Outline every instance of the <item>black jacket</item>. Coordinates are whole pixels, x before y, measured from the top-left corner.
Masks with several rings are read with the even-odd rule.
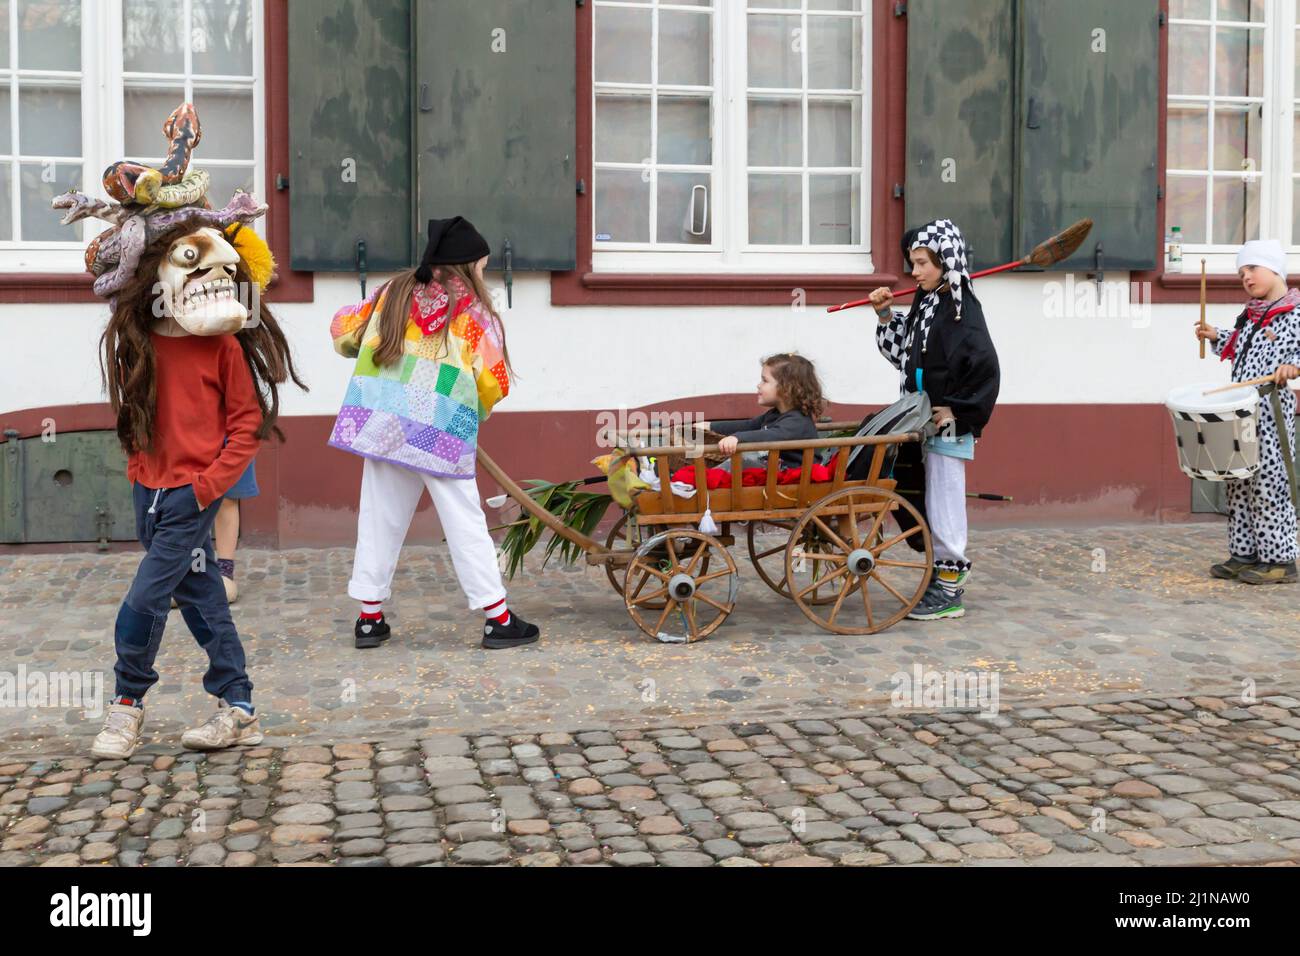
[[[1000,368],[997,354],[986,324],[980,303],[966,284],[963,290],[963,312],[961,320],[957,322],[954,302],[950,293],[943,291],[930,328],[927,350],[923,353],[920,335],[915,336],[910,353],[905,358],[905,391],[917,392],[916,368],[922,369],[922,388],[929,394],[932,406],[949,406],[953,411],[958,435],[972,434],[979,438],[992,415],[1000,389]],[[920,298],[919,294],[904,322],[909,324],[918,321]]]
[[[809,416],[798,410],[792,410],[782,413],[774,408],[750,420],[730,420],[710,423],[711,430],[725,436],[735,436],[743,443],[769,443],[779,441],[810,440],[820,438],[817,426]],[[802,451],[782,451],[781,462],[784,467],[800,467],[802,462]],[[767,452],[753,453],[766,461]]]

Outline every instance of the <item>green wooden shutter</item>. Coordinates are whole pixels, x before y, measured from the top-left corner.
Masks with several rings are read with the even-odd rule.
[[[501,269],[508,240],[513,270],[569,270],[576,267],[576,34],[574,0],[416,0],[416,126],[418,193],[416,231],[421,249],[426,220],[462,215],[471,220],[492,246],[490,268]]]
[[[911,0],[907,5],[908,34],[907,155],[905,202],[907,225],[915,226],[940,217],[950,218],[961,228],[972,251],[974,269],[994,265],[1013,259],[1015,192],[1015,121],[1014,70],[1016,37],[1014,0]]]
[[[357,267],[357,240],[365,240],[368,269],[382,272],[412,265],[411,110],[410,30],[412,0],[289,0],[289,27],[291,251],[292,268],[315,271],[354,271]]]
[[[1083,216],[1095,219],[1094,230],[1077,254],[1056,268],[1080,270],[1094,268],[1098,243],[1105,269],[1150,269],[1156,267],[1159,4],[1154,0],[1035,0],[1021,4],[1022,60],[1020,95],[1022,149],[1020,155],[1021,205],[1019,247],[1023,252]]]
[[[7,441],[0,445],[0,542],[9,544],[133,540],[136,536],[131,485],[126,479],[126,457],[113,431],[58,434],[48,442],[39,437],[20,439],[7,432]]]

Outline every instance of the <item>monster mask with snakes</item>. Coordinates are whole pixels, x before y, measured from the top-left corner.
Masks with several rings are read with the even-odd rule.
[[[169,145],[165,162],[158,169],[126,161],[113,164],[104,173],[103,186],[115,203],[94,199],[76,191],[64,194],[53,200],[53,208],[66,211],[62,223],[68,225],[87,218],[98,218],[110,223],[112,227],[91,241],[86,252],[87,270],[97,277],[93,289],[98,296],[112,300],[136,272],[145,250],[163,235],[182,225],[192,225],[196,234],[207,230],[223,233],[236,223],[248,225],[266,213],[268,207],[247,193],[238,192],[225,208],[213,211],[205,196],[210,181],[207,173],[189,168],[192,153],[202,139],[201,124],[192,103],[179,106],[162,126]]]

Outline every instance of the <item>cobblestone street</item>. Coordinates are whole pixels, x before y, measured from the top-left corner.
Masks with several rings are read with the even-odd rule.
[[[408,546],[388,610],[396,635],[382,650],[357,652],[350,638],[355,609],[344,594],[351,551],[241,552],[241,598],[233,613],[247,645],[265,746],[205,756],[180,751],[178,737],[213,707],[200,685],[205,658],[174,613],[157,664],[163,679],[147,698],[146,747],[128,762],[94,761],[84,755],[99,722],[76,708],[0,708],[0,866],[81,863],[247,866],[272,863],[585,865],[1188,864],[1289,862],[1300,858],[1300,661],[1300,591],[1214,582],[1204,568],[1224,550],[1217,524],[1158,528],[976,533],[972,549],[978,560],[964,620],[903,624],[868,638],[823,634],[748,571],[733,618],[709,640],[689,647],[658,645],[634,629],[600,570],[531,569],[511,584],[511,605],[543,625],[542,643],[512,653],[479,650],[480,616],[463,608],[444,548]],[[6,622],[2,672],[100,672],[111,695],[112,621],[139,557],[123,554],[0,557],[0,609]],[[996,677],[996,712],[890,703],[897,673]]]
[[[1300,699],[1274,695],[1252,706],[1211,696],[1013,711],[986,720],[950,712],[677,728],[502,736],[443,736],[367,743],[251,749],[202,757],[153,747],[128,761],[24,760],[0,766],[0,866],[111,864],[156,866],[325,862],[365,866],[462,865],[869,866],[893,864],[1164,865],[1293,862],[1300,858]]]

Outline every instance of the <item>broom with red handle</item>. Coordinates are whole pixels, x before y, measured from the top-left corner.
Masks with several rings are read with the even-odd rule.
[[[1022,259],[975,273],[971,276],[972,280],[1027,266],[1045,268],[1068,258],[1076,252],[1091,231],[1093,219],[1082,219],[1062,232],[1041,243]],[[870,298],[828,307],[826,311],[832,313],[871,304]],[[915,287],[893,293],[895,299],[913,295],[918,289]]]

